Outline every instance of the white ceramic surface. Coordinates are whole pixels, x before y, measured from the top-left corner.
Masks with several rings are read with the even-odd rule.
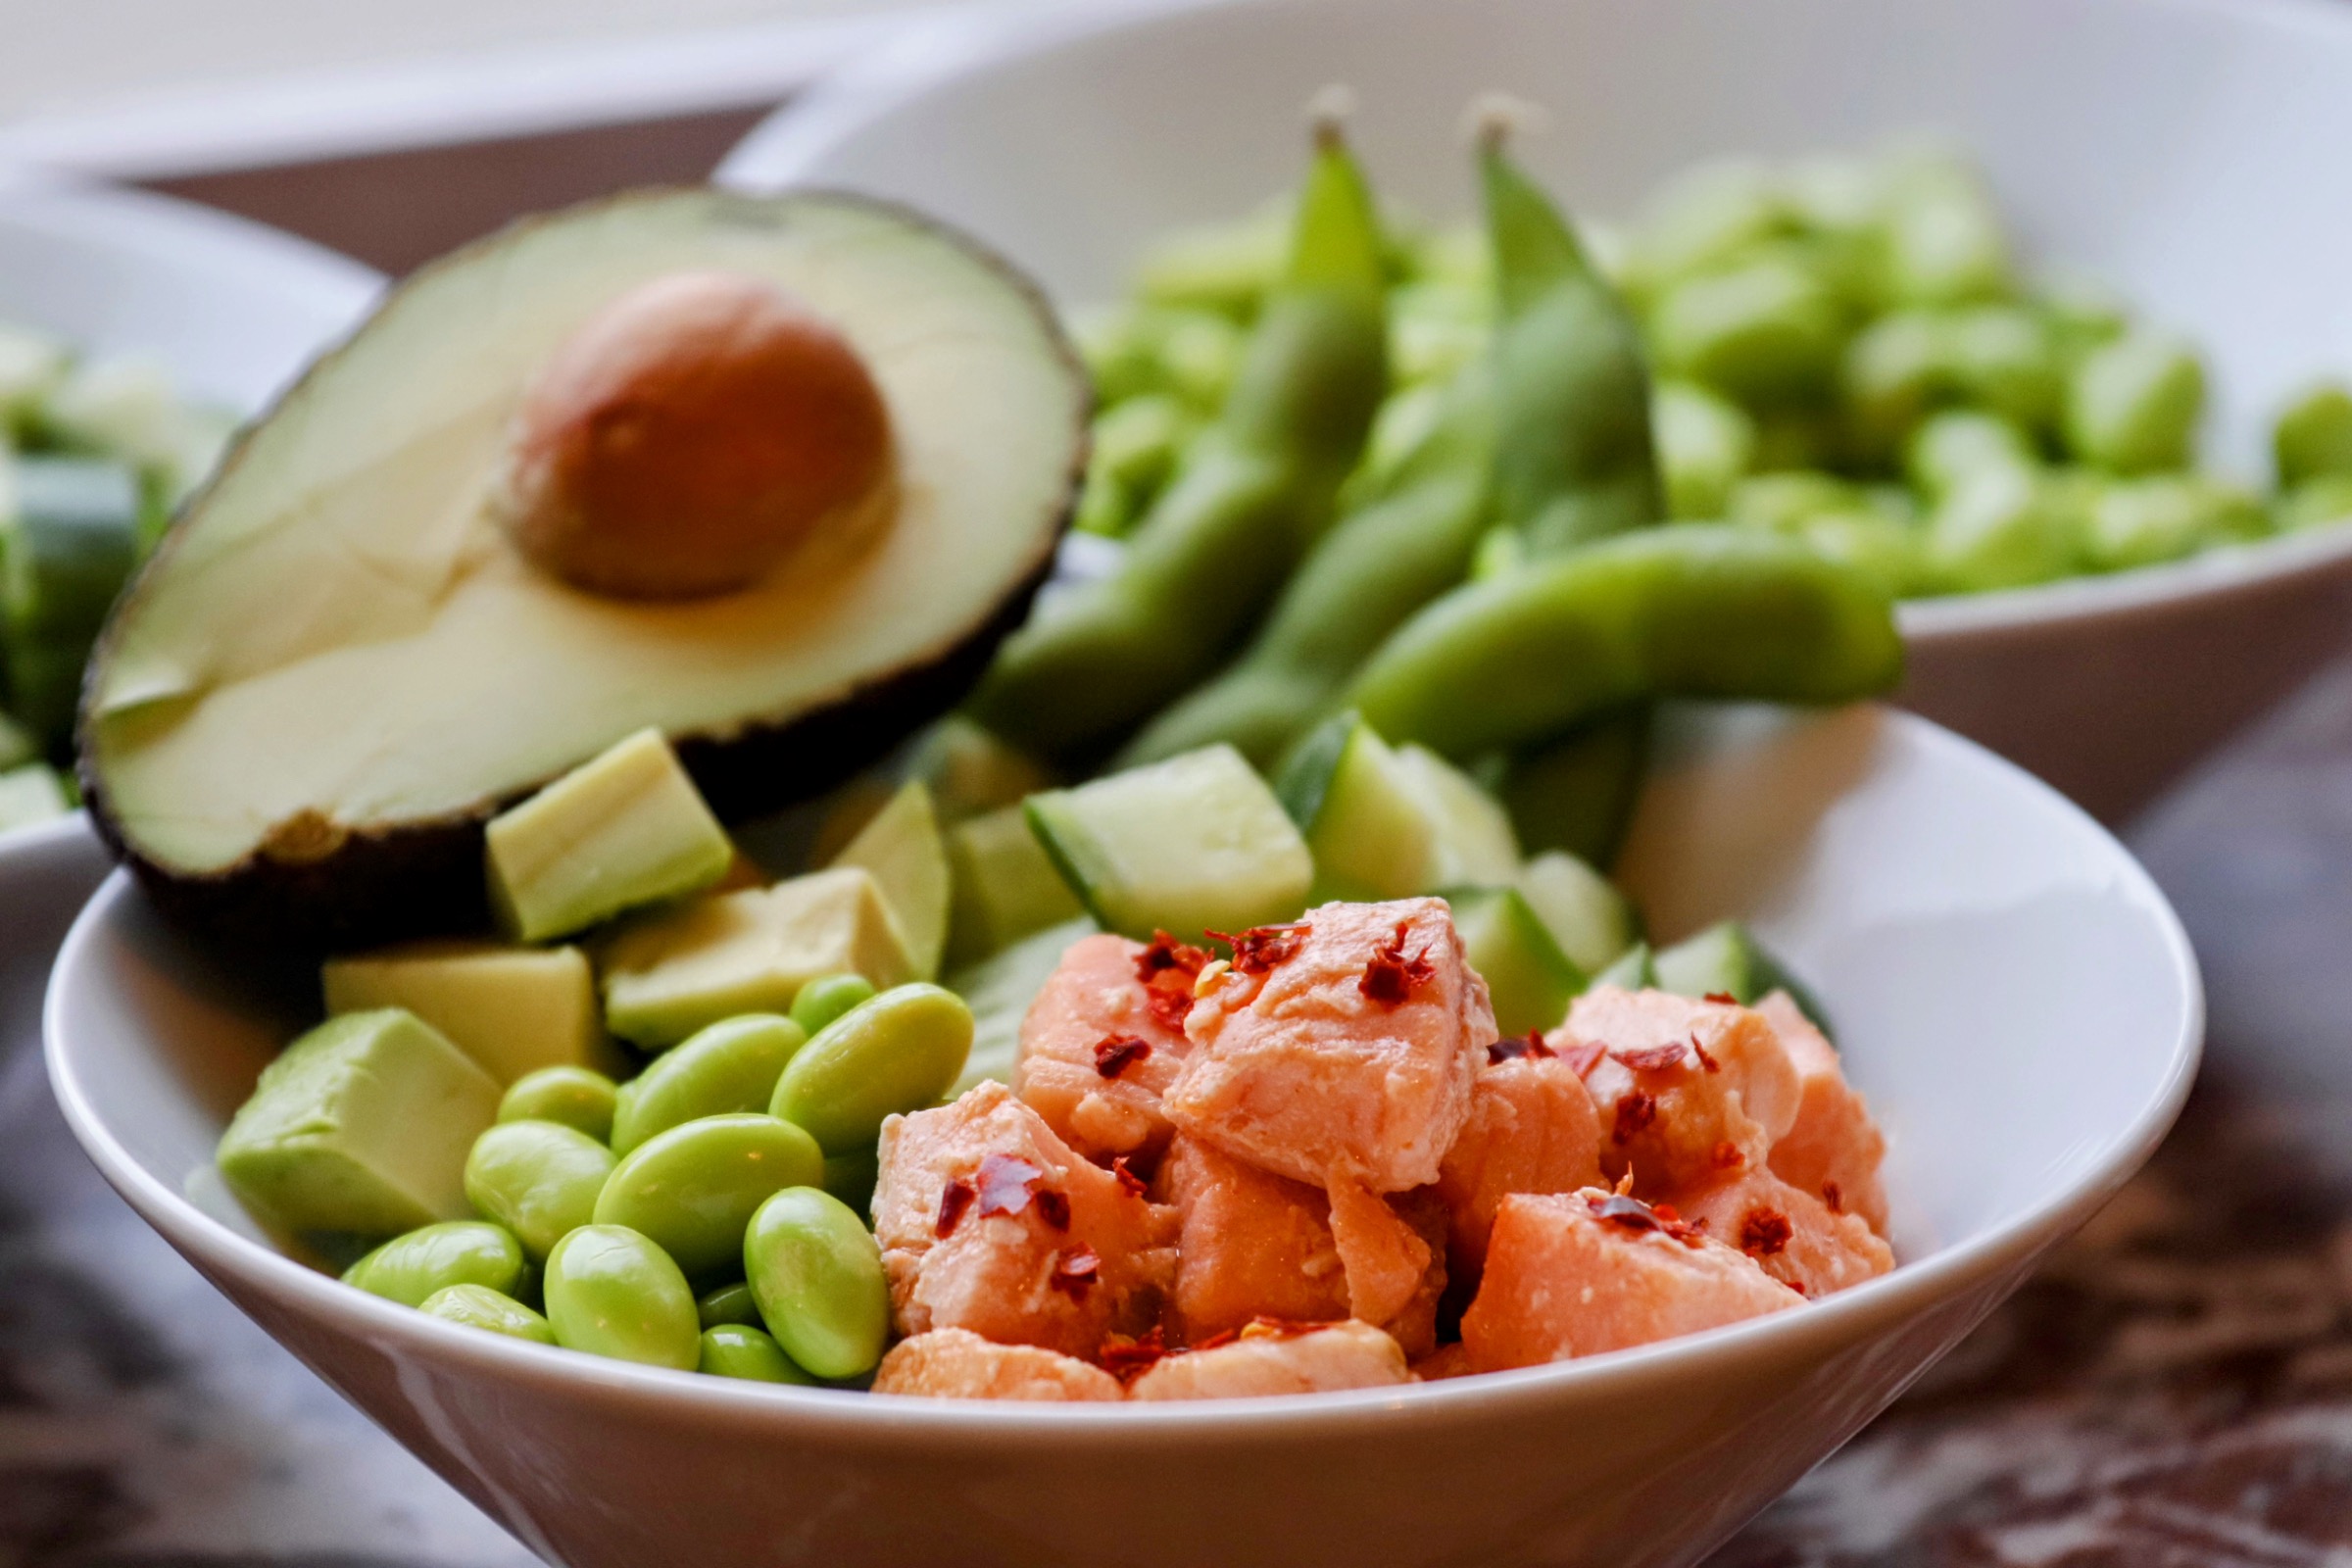
[[[2218,409],[2213,457],[2259,477],[2266,416],[2310,374],[2352,371],[2352,162],[2333,154],[2352,139],[2352,9],[2317,0],[1249,0],[1065,6],[912,34],[782,111],[736,149],[719,177],[744,186],[836,183],[904,198],[967,226],[1036,271],[1064,302],[1110,298],[1138,250],[1170,225],[1244,213],[1296,176],[1301,105],[1327,81],[1355,88],[1357,136],[1381,190],[1427,214],[1463,214],[1471,192],[1457,123],[1472,95],[1499,86],[1544,106],[1551,124],[1522,149],[1542,176],[1583,213],[1622,217],[1664,175],[1710,155],[1842,149],[1920,129],[1956,139],[1984,161],[2034,260],[2110,281],[2154,320],[2184,330],[2211,351]],[[1903,700],[2022,761],[2109,820],[2121,820],[2343,645],[2352,600],[2352,528],[2111,579],[1904,608],[1914,669]]]
[[[136,357],[159,362],[191,396],[245,413],[259,412],[321,349],[354,326],[383,285],[379,274],[331,251],[241,219],[154,194],[34,180],[0,187],[0,320],[51,332],[98,359]],[[87,870],[74,903],[95,886],[102,860],[79,813],[70,819],[0,835],[0,975],[36,986],[63,922],[35,944],[29,902],[53,866],[81,862]]]
[[[1905,1264],[1892,1275],[1802,1310],[1682,1342],[1550,1368],[1391,1391],[1188,1406],[1054,1407],[946,1403],[728,1383],[577,1356],[444,1324],[343,1287],[267,1248],[218,1196],[208,1158],[223,1122],[299,1018],[203,960],[160,925],[126,875],[115,875],[83,913],[59,957],[45,1018],[52,1078],[73,1129],[110,1181],[176,1249],[297,1354],[550,1560],[590,1568],[676,1563],[1174,1568],[1691,1562],[1857,1429],[2018,1283],[2039,1253],[2096,1210],[2162,1138],[2192,1079],[2203,1019],[2196,964],[2170,908],[2128,853],[2073,807],[1991,755],[1907,714],[1863,708],[1794,720],[1753,710],[1679,717],[1645,798],[1625,867],[1664,937],[1732,911],[1745,915],[1830,999],[1853,1073],[1887,1124]]]

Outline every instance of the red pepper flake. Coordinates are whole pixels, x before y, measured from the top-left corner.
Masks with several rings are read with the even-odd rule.
[[[1101,1364],[1123,1383],[1131,1382],[1169,1354],[1161,1326],[1154,1325],[1140,1336],[1132,1337],[1114,1333],[1105,1337],[1098,1353]]]
[[[1163,984],[1154,984],[1147,989],[1147,1007],[1154,1022],[1172,1033],[1181,1033],[1195,1000],[1188,980],[1181,989]]]
[[[1378,950],[1368,961],[1358,987],[1360,993],[1387,1005],[1397,1005],[1408,1000],[1413,988],[1430,980],[1436,972],[1425,946],[1409,959],[1403,955],[1404,942],[1410,927],[1409,921],[1398,921],[1391,939]]]
[[[1710,1054],[1694,1034],[1690,1043],[1691,1049],[1704,1071],[1710,1074],[1720,1073],[1721,1069],[1719,1061]]]
[[[1091,1248],[1080,1247],[1060,1253],[1048,1280],[1049,1286],[1078,1300],[1098,1283],[1101,1259]]]
[[[1726,1139],[1718,1142],[1711,1152],[1711,1164],[1719,1170],[1734,1170],[1741,1167],[1747,1162],[1743,1151],[1733,1141]]]
[[[1035,1186],[1046,1174],[1041,1168],[1018,1156],[993,1152],[983,1160],[978,1170],[979,1213],[984,1217],[996,1215],[1017,1215],[1028,1207],[1035,1194]]]
[[[943,1240],[951,1236],[977,1196],[976,1191],[971,1184],[958,1178],[951,1180],[943,1190],[934,1228],[935,1237]]]
[[[1111,1172],[1123,1192],[1132,1197],[1143,1197],[1148,1190],[1146,1182],[1131,1169],[1125,1155],[1117,1155],[1112,1159]]]
[[[1606,1054],[1605,1049],[1602,1045],[1592,1042],[1580,1042],[1570,1046],[1561,1056],[1580,1077],[1587,1077]]]
[[[1785,1249],[1792,1235],[1792,1225],[1786,1215],[1768,1208],[1749,1210],[1743,1219],[1740,1239],[1740,1250],[1751,1256],[1764,1257],[1779,1253]]]
[[[1635,1091],[1620,1098],[1615,1108],[1611,1132],[1612,1142],[1621,1146],[1650,1126],[1656,1119],[1657,1107],[1654,1097]]]
[[[1048,1188],[1037,1190],[1033,1195],[1033,1200],[1040,1217],[1055,1230],[1067,1231],[1070,1221],[1070,1202],[1065,1194],[1057,1190]]]
[[[1688,1047],[1680,1042],[1666,1045],[1627,1051],[1611,1051],[1607,1053],[1610,1057],[1634,1072],[1653,1072],[1676,1066],[1682,1063],[1687,1054]]]
[[[1233,950],[1232,968],[1245,975],[1264,974],[1291,958],[1311,933],[1308,923],[1252,927],[1237,935],[1211,930],[1204,935],[1230,946]]]
[[[1118,1079],[1128,1067],[1149,1057],[1152,1049],[1149,1042],[1137,1036],[1125,1034],[1109,1034],[1099,1041],[1093,1049],[1096,1071],[1104,1079]]]
[[[1138,981],[1150,986],[1159,982],[1161,976],[1172,972],[1181,975],[1188,985],[1209,961],[1209,955],[1200,948],[1179,942],[1165,930],[1155,930],[1152,941],[1133,960]]]
[[[1671,1203],[1662,1203],[1652,1204],[1652,1211],[1662,1223],[1669,1225],[1682,1223],[1680,1213]]]
[[[1521,1057],[1551,1058],[1556,1054],[1544,1041],[1541,1029],[1532,1029],[1526,1036],[1497,1041],[1488,1047],[1489,1064],[1495,1065]]]
[[[1734,1005],[1740,1004],[1737,997],[1729,993],[1717,991],[1705,994],[1703,1001],[1712,1004]]]
[[[1833,1214],[1842,1214],[1844,1210],[1840,1186],[1835,1181],[1824,1181],[1821,1190],[1821,1196],[1825,1204]]]

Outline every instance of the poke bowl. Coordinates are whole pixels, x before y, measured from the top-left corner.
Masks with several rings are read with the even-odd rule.
[[[1466,8],[1401,0],[1364,6],[1278,0],[965,18],[869,57],[772,118],[732,153],[719,177],[744,188],[839,182],[920,203],[967,226],[1036,273],[1063,308],[1101,307],[1127,294],[1139,264],[1219,265],[1185,237],[1243,226],[1285,182],[1299,106],[1330,82],[1352,88],[1355,130],[1383,198],[1407,214],[1448,216],[1464,205],[1459,122],[1466,102],[1500,88],[1543,111],[1523,154],[1584,219],[1626,219],[1681,170],[1817,176],[1836,155],[1927,138],[1973,161],[2013,228],[2014,256],[2035,275],[2085,279],[2203,350],[2210,377],[2201,462],[2232,482],[2264,474],[2269,419],[2316,376],[2342,374],[2352,348],[2335,264],[2351,242],[2334,172],[2307,155],[2340,136],[2352,26],[2331,8],[2290,0],[2225,8],[2195,0],[1953,3],[1888,10],[1852,0],[1813,0],[1767,10],[1702,1],[1643,8],[1486,0]],[[1910,671],[1900,701],[2018,760],[2110,822],[2123,821],[2337,651],[2352,589],[2352,532],[2299,526],[2251,528],[2235,543],[2091,567],[2034,568],[1962,592],[1923,585],[1900,607]],[[2303,521],[2327,521],[2345,510],[2334,490],[2306,504]]]
[[[2093,1213],[2162,1139],[2189,1087],[2203,1008],[2194,956],[2163,898],[2123,849],[2077,808],[2010,764],[1912,715],[1865,705],[1823,715],[1738,708],[1676,714],[1650,775],[1620,871],[1662,938],[1738,914],[1810,984],[1836,1022],[1839,1050],[1886,1130],[1898,1268],[1830,1298],[1684,1340],[1531,1369],[1341,1393],[1153,1405],[972,1402],[744,1383],[572,1353],[446,1321],[346,1286],[278,1250],[213,1175],[215,1146],[303,1005],[175,934],[125,873],[109,880],[67,939],[45,1018],[51,1077],[74,1132],[110,1181],[198,1269],[314,1369],[550,1561],[602,1566],[677,1560],[1007,1563],[1228,1563],[1693,1561],[1866,1422],[2019,1283],[2040,1253]]]

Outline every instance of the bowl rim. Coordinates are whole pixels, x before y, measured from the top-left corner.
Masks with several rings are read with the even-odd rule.
[[[1200,14],[1245,10],[1258,0],[1112,0],[1077,5],[1050,2],[957,13],[858,56],[760,122],[728,153],[710,176],[714,184],[761,190],[830,178],[815,167],[842,143],[901,108],[959,78],[1134,27]],[[1907,642],[1932,647],[2128,617],[2177,605],[2255,592],[2305,572],[2352,566],[2352,513],[2240,545],[2216,546],[2178,561],[2021,587],[1900,601],[1897,622]],[[2139,0],[2140,4],[2259,25],[2307,28],[2352,45],[2352,13],[2332,0]]]
[[[1383,1389],[1140,1406],[969,1401],[753,1384],[610,1360],[484,1333],[361,1292],[235,1231],[142,1167],[96,1110],[74,1044],[84,973],[137,885],[118,867],[75,918],[53,968],[43,1009],[44,1054],[52,1087],[75,1138],[112,1186],[160,1233],[210,1277],[229,1276],[346,1337],[363,1338],[390,1354],[418,1353],[477,1375],[550,1386],[559,1396],[615,1401],[639,1413],[745,1429],[789,1419],[800,1433],[874,1448],[938,1442],[1054,1445],[1082,1429],[1090,1441],[1152,1447],[1212,1434],[1270,1443],[1380,1409],[1399,1428],[1457,1425],[1577,1398],[1601,1399],[1655,1382],[1727,1370],[1752,1356],[1819,1355],[1963,1295],[1973,1286],[2024,1266],[2089,1217],[2138,1169],[2172,1126],[2191,1087],[2201,1053],[2206,1012],[2201,975],[2184,928],[2153,879],[2108,831],[2048,786],[1980,746],[1903,710],[1881,708],[1878,712],[1939,765],[1991,767],[2003,787],[2035,793],[2104,846],[2116,875],[2153,917],[2180,989],[2180,1014],[2152,1095],[2097,1148],[2082,1174],[2007,1219],[1832,1298],[1789,1311],[1632,1349],[1536,1367]]]

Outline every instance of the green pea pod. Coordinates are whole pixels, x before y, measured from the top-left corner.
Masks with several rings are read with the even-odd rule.
[[[1497,320],[1491,352],[1497,418],[1494,466],[1495,498],[1502,522],[1524,534],[1534,555],[1546,555],[1661,520],[1666,511],[1651,432],[1649,376],[1640,337],[1613,290],[1597,273],[1569,224],[1546,196],[1507,156],[1497,128],[1482,139],[1480,159],[1490,242],[1494,256]]]
[[[1386,643],[1359,674],[1346,700],[1393,743],[1418,742],[1456,759],[1534,744],[1615,708],[1669,696],[1834,703],[1884,693],[1899,682],[1904,661],[1891,600],[1883,586],[1853,566],[1826,560],[1801,543],[1735,526],[1694,524],[1641,532],[1529,565],[1510,575],[1460,587],[1424,609]]]
[[[1360,452],[1387,380],[1384,267],[1376,215],[1360,172],[1334,127],[1318,127],[1318,150],[1298,209],[1289,262],[1251,330],[1243,365],[1215,423],[1191,445],[1177,472],[1141,520],[1115,573],[1054,596],[1005,646],[973,700],[973,713],[991,730],[1042,757],[1060,760],[1100,753],[1212,670],[1234,648],[1331,519],[1339,487]]]
[[[1342,684],[1386,636],[1425,603],[1463,579],[1488,519],[1494,409],[1486,366],[1473,363],[1449,383],[1439,421],[1383,486],[1369,495],[1319,542],[1285,588],[1252,645],[1231,667],[1158,716],[1122,754],[1120,765],[1136,765],[1226,741],[1262,768],[1270,766],[1321,713]]]

